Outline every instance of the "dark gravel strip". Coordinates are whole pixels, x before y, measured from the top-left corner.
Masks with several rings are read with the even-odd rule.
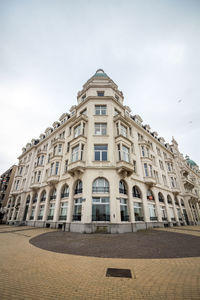
[[[114,234],[83,234],[59,231],[49,232],[35,237],[30,240],[31,244],[42,249],[55,252],[77,255],[110,258],[172,258],[195,257],[200,256],[200,238],[195,236],[165,231],[151,230],[141,231],[136,233]]]

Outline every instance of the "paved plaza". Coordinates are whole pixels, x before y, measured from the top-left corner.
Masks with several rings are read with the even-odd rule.
[[[154,238],[155,248],[162,253],[158,253],[157,258],[133,258],[116,258],[96,257],[106,255],[101,253],[97,256],[86,256],[87,252],[81,255],[77,255],[55,252],[55,248],[50,250],[54,239],[56,245],[61,245],[59,239],[65,233],[66,244],[72,238],[72,234],[59,232],[55,230],[43,228],[19,227],[12,227],[5,225],[0,225],[0,299],[4,300],[21,299],[27,300],[38,299],[50,299],[54,300],[73,299],[78,299],[82,300],[91,299],[114,299],[119,300],[124,299],[128,300],[141,299],[200,299],[200,226],[191,227],[193,226],[164,229],[158,229],[147,232],[132,233],[134,236],[132,241],[133,245],[138,242],[138,245],[142,245],[144,238],[149,241],[149,249],[152,254],[153,245],[150,242],[150,237]],[[82,240],[75,244],[79,248],[84,249],[84,247],[95,248],[95,240],[100,241],[104,244],[103,238],[109,239],[109,243],[113,242],[113,253],[117,253],[116,248],[122,249],[122,245],[124,241],[128,247],[127,240],[125,241],[126,235],[107,236],[83,235]],[[185,257],[167,258],[161,258],[163,250],[162,243],[167,248],[168,241],[182,246]],[[133,278],[107,277],[107,268],[130,269]],[[45,242],[36,245],[34,241],[41,240],[41,236]],[[188,246],[197,248],[191,252],[191,257]],[[180,256],[180,247],[176,246],[174,249],[178,249]],[[89,239],[91,244],[84,244]],[[143,245],[148,248],[148,241]],[[75,234],[76,240],[79,235]],[[136,247],[132,249],[136,252]],[[91,251],[88,255],[93,255]],[[42,245],[43,249],[38,247]],[[44,250],[44,244],[47,250]],[[168,250],[171,251],[171,245]],[[187,247],[187,251],[183,248]]]

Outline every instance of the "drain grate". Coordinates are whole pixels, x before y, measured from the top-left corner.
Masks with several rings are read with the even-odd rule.
[[[106,274],[107,277],[119,277],[128,278],[132,278],[131,270],[129,269],[122,269],[112,268],[108,268]]]

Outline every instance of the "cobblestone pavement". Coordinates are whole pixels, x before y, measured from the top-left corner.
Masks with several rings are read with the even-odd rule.
[[[40,249],[30,244],[29,239],[40,234],[48,232],[53,230],[41,228],[19,227],[0,226],[0,299],[3,300],[31,300],[39,299],[66,300],[76,299],[85,300],[89,299],[108,300],[161,299],[178,299],[182,300],[187,299],[200,299],[200,257],[167,259],[126,259],[86,257],[52,252]],[[132,278],[126,278],[106,277],[106,272],[107,268],[123,268],[130,269],[132,273]],[[178,229],[174,228],[161,230],[174,231],[179,233],[192,235],[200,237],[200,226],[190,227],[192,226]]]

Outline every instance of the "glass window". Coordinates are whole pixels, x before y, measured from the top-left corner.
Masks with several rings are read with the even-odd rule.
[[[94,145],[94,151],[95,161],[107,161],[107,150],[108,146],[106,145]]]
[[[82,188],[82,182],[83,181],[79,180],[78,181],[75,188],[75,194],[77,194],[82,193],[83,189]]]
[[[110,202],[108,197],[93,197],[92,200],[92,221],[110,221],[110,206],[109,202]]]
[[[68,206],[68,202],[62,202],[60,206],[60,213],[59,220],[66,220],[67,216]]]
[[[144,163],[144,172],[146,177],[148,177],[149,176],[148,171],[148,167],[147,163]]]
[[[56,162],[55,173],[55,175],[58,175],[59,167],[59,162]]]
[[[104,96],[104,91],[97,91],[97,96],[101,97]]]
[[[158,195],[159,202],[165,203],[164,202],[164,198],[162,194],[162,193],[159,192]]]
[[[56,198],[56,189],[52,189],[54,190],[52,191],[50,196],[50,200],[55,200]]]
[[[53,203],[49,205],[49,211],[48,220],[53,220],[54,213],[55,207],[55,203]]]
[[[105,123],[95,123],[95,135],[106,135],[107,133],[107,124]]]
[[[127,200],[128,199],[121,198],[120,201],[120,214],[122,223],[124,221],[129,221],[128,211]]]
[[[73,148],[72,149],[72,162],[74,162],[78,160],[79,160],[79,145]]]
[[[148,204],[149,210],[150,220],[157,220],[156,213],[156,209],[154,204]]]
[[[120,124],[120,134],[126,137],[127,137],[127,127],[123,126],[125,125]]]
[[[109,191],[109,184],[107,180],[103,178],[98,178],[93,182],[92,191],[94,193],[108,193]]]
[[[95,115],[106,115],[107,109],[106,105],[95,105]]]
[[[74,137],[76,137],[80,135],[81,133],[81,124],[80,124],[74,128]]]
[[[172,207],[169,207],[169,211],[170,215],[172,221],[175,221],[174,211]]]
[[[126,185],[124,181],[122,180],[120,180],[119,185],[119,193],[126,194],[127,194]]]
[[[141,198],[141,194],[139,188],[137,186],[133,186],[133,192],[132,190],[133,194],[133,197],[140,198]]]
[[[66,185],[62,188],[61,197],[62,198],[70,197],[69,196],[69,187],[70,186]]]
[[[143,211],[142,204],[142,203],[135,202],[133,203],[134,207],[134,211],[135,221],[144,221]]]
[[[61,154],[62,150],[62,144],[59,144],[58,147],[58,153]]]
[[[82,205],[82,198],[77,198],[79,199],[75,199],[74,202],[74,210],[73,221],[81,221]]]
[[[41,207],[40,205],[39,212],[38,216],[39,218],[37,219],[42,219],[44,212],[44,205],[42,205]]]
[[[167,220],[167,216],[165,206],[162,206],[160,207],[161,209],[162,220],[165,221]]]
[[[127,162],[131,161],[129,159],[129,148],[128,148],[123,145],[122,146],[122,160],[126,161]]]

